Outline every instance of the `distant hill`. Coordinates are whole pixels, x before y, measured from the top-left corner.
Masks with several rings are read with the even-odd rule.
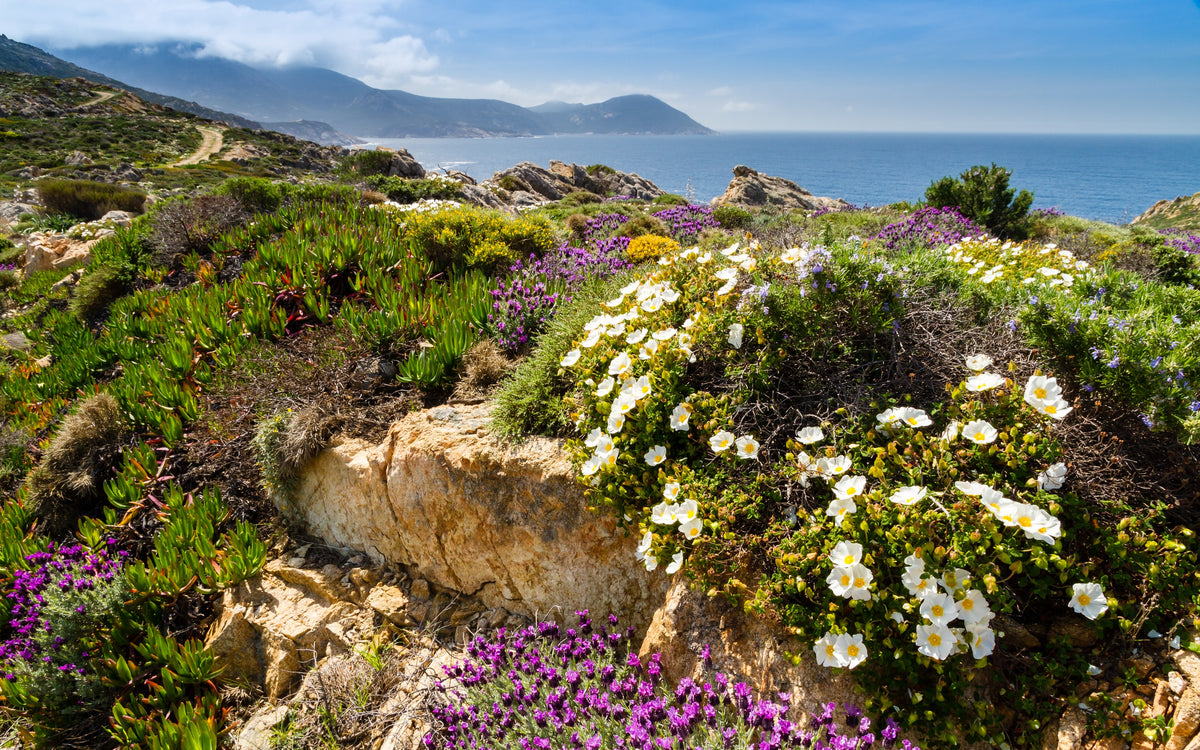
[[[405,91],[375,89],[358,80],[327,69],[311,67],[263,70],[225,59],[195,56],[196,48],[186,46],[160,47],[150,51],[125,44],[60,51],[75,62],[139,86],[189,99],[262,122],[314,120],[328,123],[340,131],[362,137],[524,136],[569,133],[642,134],[708,134],[714,132],[653,96],[640,95],[619,97],[597,104],[570,104],[555,101],[530,109],[499,100],[437,98],[416,95]]]

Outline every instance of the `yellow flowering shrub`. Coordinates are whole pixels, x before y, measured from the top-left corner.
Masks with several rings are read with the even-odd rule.
[[[679,243],[669,238],[655,235],[643,235],[632,239],[626,250],[627,258],[636,263],[657,260],[665,254],[677,251],[680,247]]]
[[[534,216],[514,217],[499,211],[474,207],[440,204],[429,210],[393,210],[396,220],[409,240],[440,270],[455,266],[474,268],[490,273],[504,270],[508,266],[531,255],[540,256],[557,245],[554,228],[546,218]]]

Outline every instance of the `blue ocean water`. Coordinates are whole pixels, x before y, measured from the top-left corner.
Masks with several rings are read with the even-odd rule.
[[[407,148],[426,168],[454,168],[481,180],[525,160],[546,166],[551,159],[584,164],[604,163],[622,171],[639,173],[665,190],[705,202],[725,191],[735,165],[744,164],[766,174],[788,178],[816,195],[844,198],[853,204],[877,206],[904,200],[917,202],[932,181],[947,175],[957,175],[972,165],[996,163],[1014,171],[1010,185],[1035,192],[1035,208],[1056,208],[1071,215],[1124,224],[1161,199],[1200,192],[1200,136],[1143,136],[823,133],[736,133],[711,136],[628,136],[574,135],[527,138],[377,139],[379,145]]]

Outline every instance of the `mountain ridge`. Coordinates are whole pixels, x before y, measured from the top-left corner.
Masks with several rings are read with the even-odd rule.
[[[150,90],[161,91],[260,122],[311,120],[326,122],[341,132],[364,138],[523,136],[577,133],[630,134],[710,134],[714,132],[657,98],[639,93],[592,104],[549,103],[529,108],[495,99],[461,99],[424,96],[401,90],[376,89],[359,80],[326,68],[308,67],[260,69],[222,58],[197,57],[197,48],[184,45],[144,49],[125,44],[57,51],[77,63]]]

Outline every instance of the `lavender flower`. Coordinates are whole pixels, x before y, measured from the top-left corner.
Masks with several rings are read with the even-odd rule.
[[[871,238],[883,241],[886,248],[890,250],[900,249],[914,244],[929,247],[941,245],[949,245],[969,237],[977,237],[987,233],[961,214],[955,206],[944,208],[926,208],[918,210],[903,220],[889,225]]]

